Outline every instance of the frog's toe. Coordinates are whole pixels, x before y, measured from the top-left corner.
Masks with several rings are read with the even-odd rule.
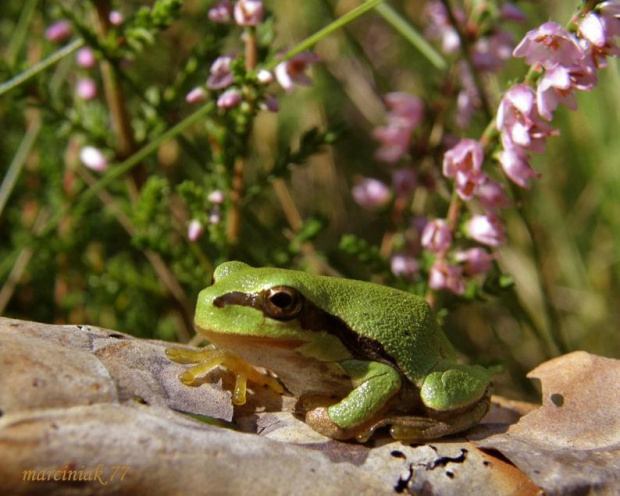
[[[167,348],[165,352],[168,359],[177,363],[188,364],[200,363],[211,358],[218,351],[212,348],[208,348],[197,350],[193,350],[181,348]]]

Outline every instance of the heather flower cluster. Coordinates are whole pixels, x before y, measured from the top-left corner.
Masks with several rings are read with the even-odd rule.
[[[222,109],[230,109],[236,107],[242,103],[244,99],[243,87],[235,81],[232,67],[235,57],[230,55],[225,55],[217,58],[210,67],[210,74],[205,86],[200,86],[193,89],[186,95],[186,102],[191,103],[196,103],[204,101],[210,98],[209,90],[217,92],[217,106]],[[258,69],[254,75],[256,82],[262,85],[269,85],[275,79],[286,92],[291,92],[296,84],[309,86],[313,82],[306,73],[310,66],[318,61],[318,55],[308,52],[303,52],[294,57],[277,65],[273,73],[264,69]],[[264,14],[264,7],[261,0],[240,0],[234,3],[229,0],[223,0],[211,7],[208,12],[208,17],[210,21],[221,24],[234,23],[238,26],[251,29],[261,24]],[[265,92],[259,105],[261,109],[275,112],[279,111],[279,105],[274,95]],[[246,31],[242,35],[242,40],[247,41],[248,36],[253,35]],[[251,67],[246,69],[255,69]]]
[[[620,1],[607,1],[600,4],[578,21],[576,32],[572,33],[556,23],[550,21],[535,29],[529,31],[514,51],[514,56],[523,58],[540,76],[535,88],[525,83],[512,87],[504,94],[497,113],[496,125],[501,134],[502,150],[499,154],[499,161],[508,178],[519,187],[528,188],[531,180],[540,176],[530,165],[530,153],[544,153],[547,137],[558,133],[549,124],[557,107],[561,104],[572,110],[577,110],[576,91],[591,91],[597,84],[597,69],[606,66],[607,57],[618,56],[620,52],[614,38],[620,35]]]
[[[547,138],[559,134],[550,123],[559,104],[576,111],[577,105],[575,93],[580,90],[589,91],[597,85],[597,68],[605,67],[607,58],[620,53],[614,37],[620,36],[620,1],[605,1],[579,17],[572,32],[551,21],[529,32],[516,47],[512,35],[500,27],[502,22],[524,22],[525,16],[513,2],[503,2],[497,11],[488,11],[487,16],[495,16],[490,28],[480,29],[475,22],[482,16],[474,11],[469,16],[454,6],[450,13],[443,2],[429,1],[426,8],[427,36],[440,41],[445,54],[457,54],[467,48],[471,62],[460,61],[456,64],[462,85],[457,96],[457,126],[465,127],[481,104],[480,81],[475,83],[471,70],[482,76],[499,71],[510,56],[523,57],[532,70],[524,82],[508,89],[503,95],[494,122],[499,132],[499,148],[492,156],[498,161],[507,180],[522,188],[528,188],[540,175],[530,164],[530,153],[544,153]],[[484,170],[491,143],[465,138],[453,143],[443,156],[442,174],[455,189],[447,219],[416,218],[411,224],[406,244],[396,246],[391,255],[391,269],[394,274],[411,279],[427,276],[429,288],[463,295],[467,290],[468,282],[477,276],[484,277],[492,270],[497,256],[495,250],[506,242],[506,231],[500,212],[513,204],[497,172]],[[422,125],[426,105],[416,96],[398,92],[386,95],[386,124],[373,130],[373,138],[380,143],[374,157],[389,165],[409,160],[416,129]],[[403,169],[391,170],[392,186],[373,178],[359,178],[353,189],[353,197],[362,207],[373,210],[398,207],[398,199],[406,197],[418,187],[433,189],[433,185],[421,184],[418,170],[409,166]],[[469,213],[462,212],[461,204],[468,208]],[[460,46],[464,38],[468,47]]]
[[[462,35],[466,38],[473,68],[481,75],[496,73],[502,69],[506,60],[511,57],[515,41],[513,35],[502,27],[502,22],[524,22],[526,18],[522,11],[513,2],[504,2],[496,12],[491,4],[481,6],[477,16],[494,19],[490,29],[480,29],[474,19],[468,20],[465,12],[455,6],[451,9]],[[442,51],[448,55],[458,54],[462,49],[460,37],[455,26],[453,26],[444,4],[438,0],[431,0],[426,5],[424,14],[427,24],[426,34],[431,39],[435,39],[441,42]],[[481,105],[481,99],[468,63],[462,60],[457,65],[461,87],[456,98],[457,104],[455,122],[461,128],[467,128],[474,113]]]
[[[387,109],[386,118],[386,124],[375,128],[373,132],[373,138],[381,144],[375,154],[375,158],[390,165],[394,165],[406,158],[412,143],[413,134],[423,121],[424,115],[424,104],[420,98],[404,92],[394,92],[385,95],[384,100]],[[409,166],[401,168],[390,169],[392,180],[391,188],[385,183],[375,178],[360,178],[352,190],[354,200],[361,206],[370,210],[379,210],[387,206],[395,198],[407,198],[414,190],[417,184],[417,177],[415,171]]]
[[[222,215],[221,209],[225,199],[225,194],[220,190],[212,190],[207,197],[210,207],[207,212],[206,219],[207,224],[216,225],[220,223]],[[199,240],[204,233],[205,227],[203,219],[193,219],[188,223],[187,234],[188,240],[191,242],[195,242]]]
[[[605,66],[607,57],[620,54],[613,38],[620,35],[620,2],[608,1],[600,4],[580,20],[574,34],[554,22],[548,22],[529,32],[513,51],[513,57],[522,57],[539,75],[535,89],[527,83],[517,84],[505,92],[499,106],[496,119],[496,128],[500,131],[501,149],[496,156],[507,178],[519,187],[528,188],[532,180],[541,177],[530,165],[530,153],[544,153],[547,138],[559,133],[550,125],[555,110],[561,103],[573,111],[577,108],[575,92],[579,90],[590,91],[597,83],[597,68]],[[447,221],[439,219],[429,222],[422,234],[422,246],[436,256],[429,274],[429,287],[462,295],[465,290],[464,276],[484,274],[491,269],[495,253],[487,251],[503,245],[506,240],[505,230],[498,211],[512,204],[501,183],[490,177],[483,171],[485,152],[481,143],[471,139],[463,139],[444,154],[443,175],[453,181],[456,194],[463,201],[476,200],[479,209],[462,226],[467,238],[485,247],[474,247],[466,250],[452,249],[454,233]],[[452,35],[449,30],[444,33],[444,47]],[[480,71],[486,66],[477,64]]]

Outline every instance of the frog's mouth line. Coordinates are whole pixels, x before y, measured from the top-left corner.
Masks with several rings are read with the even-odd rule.
[[[212,343],[224,347],[234,347],[235,344],[242,344],[245,346],[251,345],[259,347],[270,347],[293,350],[298,348],[307,342],[300,339],[281,339],[269,337],[251,336],[239,334],[219,333],[195,324],[196,330],[203,336]]]

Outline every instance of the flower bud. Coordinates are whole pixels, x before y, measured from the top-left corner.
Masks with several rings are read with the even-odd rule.
[[[204,231],[203,224],[199,221],[194,219],[189,222],[187,234],[189,241],[194,242],[198,240],[202,235]]]
[[[95,66],[96,60],[95,56],[91,48],[87,47],[79,49],[76,55],[76,61],[78,66],[85,68],[91,68]]]
[[[80,154],[80,159],[84,165],[90,169],[100,172],[105,171],[108,167],[108,163],[105,157],[102,152],[98,149],[94,147],[90,146],[86,146],[81,149]]]
[[[67,40],[72,34],[72,28],[71,23],[67,20],[61,20],[56,22],[51,25],[46,29],[45,34],[46,39],[52,42],[56,43],[60,43]]]

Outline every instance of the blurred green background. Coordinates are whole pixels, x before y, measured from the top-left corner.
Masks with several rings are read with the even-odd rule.
[[[97,200],[71,211],[47,237],[32,236],[56,210],[72,204],[86,183],[76,153],[86,135],[105,143],[111,133],[104,101],[87,105],[74,99],[72,87],[78,74],[72,57],[68,57],[27,83],[0,98],[0,177],[5,175],[15,160],[24,164],[0,218],[0,300],[3,316],[55,323],[95,324],[144,337],[187,339],[188,315],[199,289],[211,281],[181,230],[168,227],[150,237],[167,239],[169,258],[164,258],[181,287],[187,306],[179,305],[136,243],[110,211]],[[381,18],[372,12],[323,40],[315,47],[322,61],[313,68],[314,86],[286,94],[279,92],[280,113],[259,113],[254,124],[247,173],[249,199],[242,229],[242,246],[236,256],[256,265],[273,264],[316,270],[316,259],[347,277],[369,278],[373,271],[338,248],[342,234],[351,233],[378,246],[390,221],[384,214],[365,211],[353,202],[350,191],[358,175],[390,180],[387,166],[372,158],[378,144],[370,138],[373,128],[382,124],[385,112],[381,97],[389,91],[406,91],[431,101],[443,76]],[[617,61],[599,73],[600,85],[591,93],[579,94],[579,112],[557,111],[553,124],[562,134],[549,140],[547,155],[535,157],[534,166],[543,176],[521,197],[534,239],[515,209],[506,214],[510,242],[500,250],[500,267],[515,278],[517,295],[534,324],[547,335],[552,326],[564,336],[571,350],[581,349],[606,356],[620,357],[620,208],[620,81]],[[194,111],[184,100],[185,92],[206,79],[211,61],[220,53],[242,53],[239,37],[207,21],[206,14],[211,1],[186,0],[178,20],[124,68],[133,84],[125,84],[127,105],[138,144],[144,144]],[[476,359],[503,362],[514,378],[503,377],[504,388],[519,394],[517,377],[545,359],[546,353],[525,319],[517,319],[507,296],[465,305],[451,305],[444,327],[459,350]],[[45,29],[59,14],[53,1],[5,1],[0,4],[0,80],[6,80],[58,49],[42,38]],[[163,177],[173,186],[189,178],[199,183],[217,172],[207,166],[211,156],[208,126],[199,123],[183,134],[183,138],[167,141],[143,162],[150,177]],[[287,1],[264,2],[273,11],[273,51],[289,48],[359,4],[352,0]],[[287,147],[297,148],[301,134],[316,126],[322,129],[340,126],[346,130],[334,146],[323,148],[281,180],[261,183],[261,179]],[[528,17],[527,24],[509,26],[518,41],[525,32],[550,18],[564,24],[578,2],[519,2]],[[527,69],[521,60],[512,60],[501,74],[487,82],[495,105],[508,82],[523,76]],[[326,222],[326,228],[307,245],[295,238],[296,223],[312,218]],[[415,26],[423,30],[423,0],[391,3]],[[107,188],[127,214],[133,214],[122,181]],[[213,238],[204,238],[204,250],[213,262],[226,255]],[[159,211],[154,197],[145,223],[158,216],[174,215],[174,202]],[[463,135],[478,138],[487,122],[479,115]],[[199,64],[179,82],[178,75],[192,54]],[[121,2],[126,17],[149,2]],[[89,2],[63,3],[80,14],[89,15]],[[132,218],[142,233],[150,228],[136,215]],[[175,88],[166,100],[165,88]],[[441,158],[433,157],[438,171]]]

